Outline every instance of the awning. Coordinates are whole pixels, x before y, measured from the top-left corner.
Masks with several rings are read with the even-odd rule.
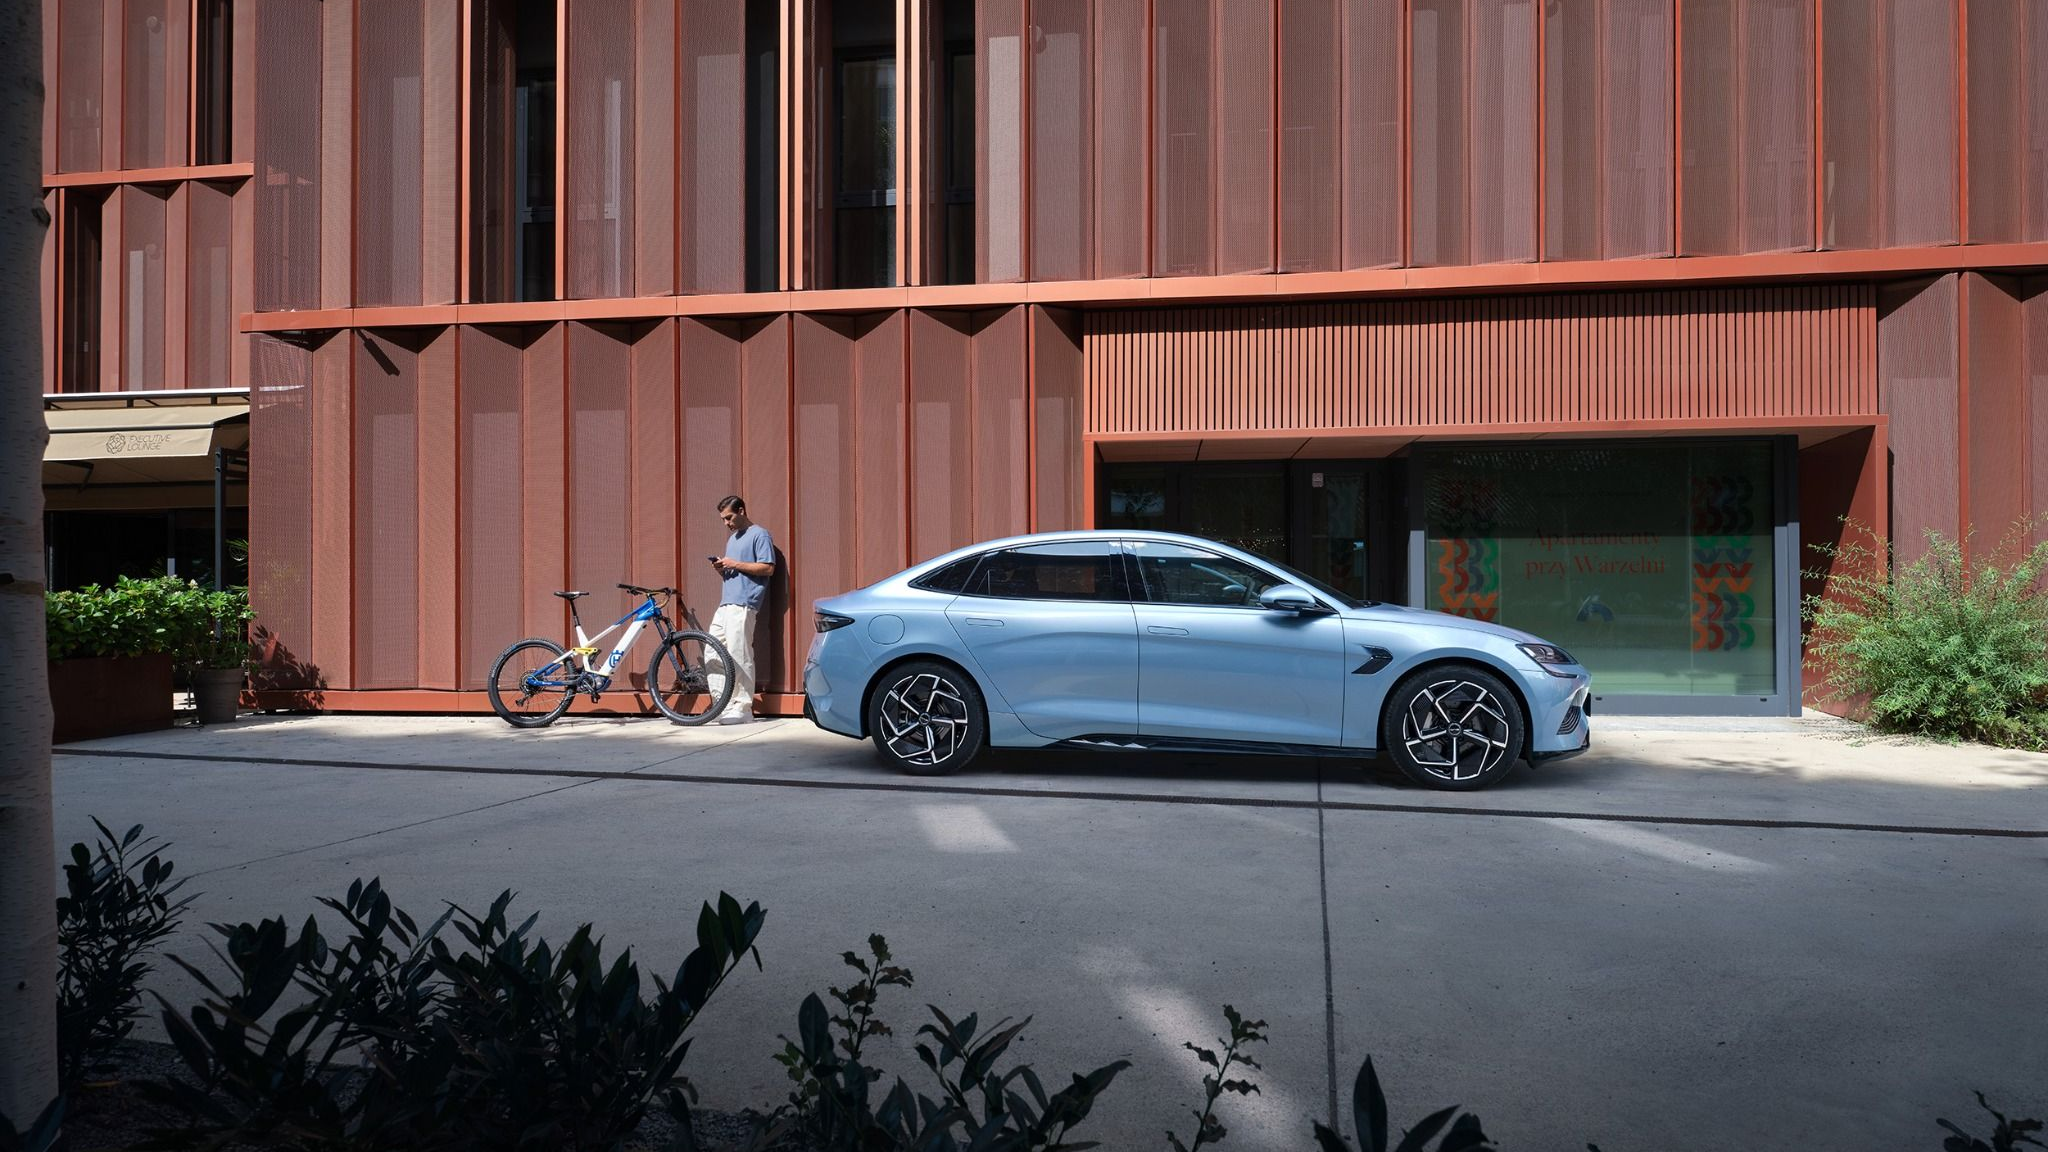
[[[241,463],[250,440],[250,409],[247,396],[195,396],[158,400],[160,393],[141,403],[114,393],[46,399],[42,417],[49,422],[49,447],[43,448],[43,495],[48,506],[200,506],[213,503],[213,450],[229,449],[237,462],[230,479],[239,491],[248,473]]]

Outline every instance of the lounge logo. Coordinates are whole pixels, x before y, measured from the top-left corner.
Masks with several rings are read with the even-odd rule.
[[[108,435],[104,445],[106,453],[110,456],[139,453],[145,453],[161,449],[169,442],[168,433],[140,434],[116,432]]]

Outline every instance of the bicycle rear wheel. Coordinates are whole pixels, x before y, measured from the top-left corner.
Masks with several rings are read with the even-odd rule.
[[[580,677],[560,645],[546,639],[528,638],[514,643],[498,657],[490,672],[487,694],[493,709],[499,717],[515,727],[534,728],[549,725],[567,710],[574,696],[572,686]]]
[[[659,711],[677,725],[702,725],[722,713],[733,691],[729,653],[717,639],[701,631],[680,631],[671,633],[655,652],[646,677],[648,688]]]

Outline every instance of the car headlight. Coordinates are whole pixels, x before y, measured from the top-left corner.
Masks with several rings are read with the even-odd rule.
[[[824,633],[853,624],[855,622],[853,618],[839,614],[822,610],[815,610],[815,632]]]
[[[1517,645],[1518,649],[1534,661],[1548,673],[1561,678],[1576,678],[1576,674],[1557,670],[1559,666],[1577,665],[1577,661],[1566,651],[1554,645],[1543,643],[1523,643]]]

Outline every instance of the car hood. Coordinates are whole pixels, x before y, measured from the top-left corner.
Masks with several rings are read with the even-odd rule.
[[[1348,611],[1346,615],[1354,618],[1385,621],[1390,619],[1404,621],[1419,625],[1485,634],[1515,643],[1552,643],[1534,634],[1495,623],[1458,616],[1438,611],[1383,603]]]

